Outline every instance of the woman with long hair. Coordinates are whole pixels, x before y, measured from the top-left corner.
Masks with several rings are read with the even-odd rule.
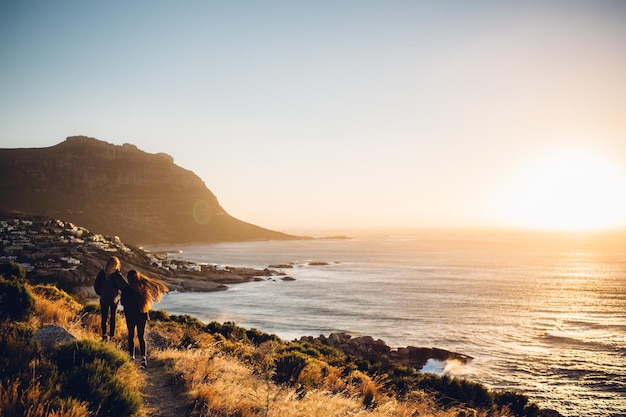
[[[101,314],[101,322],[102,340],[105,341],[109,338],[113,341],[115,333],[117,310],[120,297],[120,290],[125,283],[124,279],[120,271],[121,264],[119,259],[113,255],[107,262],[105,268],[100,271],[96,278],[94,285],[95,292],[100,296]],[[107,324],[109,324],[109,331],[107,336]]]
[[[142,360],[142,366],[147,366],[146,348],[146,344],[144,336],[145,332],[146,324],[149,319],[148,313],[153,302],[160,301],[164,293],[168,292],[168,288],[163,284],[134,270],[130,270],[127,275],[127,283],[122,290],[122,302],[124,309],[128,331],[128,343],[129,353],[132,359],[135,360],[135,330],[136,328]]]

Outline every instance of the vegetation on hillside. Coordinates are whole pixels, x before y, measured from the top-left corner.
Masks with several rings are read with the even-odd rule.
[[[162,343],[151,343],[150,359],[165,363],[171,382],[180,388],[181,397],[172,400],[184,402],[191,417],[226,416],[254,417],[281,416],[425,416],[442,417],[465,416],[550,416],[559,414],[539,409],[520,394],[495,392],[467,380],[423,374],[411,369],[360,357],[349,356],[331,347],[300,341],[287,342],[254,329],[244,329],[233,323],[203,323],[189,316],[169,316],[165,311],[152,311],[149,327]],[[2,319],[0,327],[0,408],[5,416],[53,416],[57,417],[100,416],[145,416],[138,388],[142,384],[141,374],[125,353],[125,332],[123,320],[118,320],[118,342],[104,344],[98,340],[99,310],[96,304],[82,305],[52,285],[29,285],[21,268],[11,263],[0,267],[0,311]],[[75,336],[77,340],[45,349],[36,342],[35,333],[49,323],[61,326]]]

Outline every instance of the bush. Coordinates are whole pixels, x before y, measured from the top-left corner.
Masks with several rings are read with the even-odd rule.
[[[116,370],[127,361],[125,354],[109,345],[90,340],[79,340],[71,343],[60,345],[56,347],[55,351],[51,354],[51,358],[58,367],[60,372],[66,372],[76,367],[82,366],[97,359],[101,359],[110,364],[110,367]]]
[[[199,330],[204,328],[205,326],[201,321],[191,316],[187,315],[174,315],[170,316],[171,321],[198,329]]]
[[[247,339],[252,343],[257,346],[269,341],[282,341],[277,335],[268,334],[253,328],[254,329],[247,330],[245,334]]]
[[[35,358],[37,351],[37,345],[34,339],[34,329],[28,324],[21,322],[12,323],[6,322],[0,326],[0,380],[5,381],[11,378],[27,377],[29,373],[29,362]]]
[[[307,363],[307,356],[299,352],[285,352],[280,354],[276,357],[274,362],[275,370],[273,377],[274,381],[279,384],[283,384],[291,386],[295,385]]]
[[[52,391],[44,389],[39,383],[32,383],[26,387],[17,380],[12,381],[0,382],[0,408],[3,417],[85,417],[90,415],[87,408],[87,403],[70,398],[60,398]]]
[[[8,279],[13,278],[19,281],[26,282],[26,273],[24,269],[16,263],[12,261],[4,262],[0,263],[0,276],[3,276]]]
[[[234,323],[230,322],[226,322],[222,324],[215,322],[211,322],[206,326],[206,330],[213,334],[220,334],[227,340],[245,342],[249,341],[246,333],[246,329],[238,326]]]
[[[34,294],[41,296],[49,300],[54,301],[61,301],[69,307],[77,311],[81,309],[81,304],[79,303],[67,293],[53,285],[38,284],[32,287],[31,290]]]
[[[90,302],[92,303],[88,303],[83,306],[79,313],[81,316],[85,316],[91,314],[100,314],[101,308],[99,303],[95,302]]]
[[[283,350],[286,352],[293,352],[295,351],[300,352],[312,358],[323,360],[329,364],[336,366],[346,366],[346,355],[342,353],[333,347],[325,345],[318,345],[304,341],[298,341],[296,342],[290,342],[288,346]]]
[[[17,321],[24,321],[28,319],[34,311],[35,300],[26,286],[25,273],[23,269],[13,262],[0,264],[0,321],[8,320]]]
[[[182,338],[177,347],[177,348],[182,350],[191,349],[197,349],[201,347],[200,343],[197,338],[193,334],[189,333],[186,333]]]
[[[149,314],[151,320],[163,321],[164,322],[169,322],[172,320],[171,319],[168,313],[164,310],[151,310]]]
[[[140,397],[128,383],[117,376],[117,370],[128,361],[124,354],[110,346],[87,340],[80,341],[58,346],[51,356],[51,360],[58,368],[61,391],[64,396],[72,397],[89,402],[91,411],[98,417],[131,416],[139,410],[141,403]]]

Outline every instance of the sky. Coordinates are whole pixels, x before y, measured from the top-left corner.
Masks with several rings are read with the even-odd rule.
[[[603,228],[626,226],[626,2],[620,1],[293,1],[2,1],[0,5],[0,148],[36,148],[56,145],[69,136],[85,135],[119,145],[130,143],[149,153],[171,154],[176,164],[199,175],[229,214],[248,222],[286,232],[303,229],[461,227]]]

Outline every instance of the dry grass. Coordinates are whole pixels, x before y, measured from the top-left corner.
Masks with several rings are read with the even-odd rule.
[[[327,417],[331,416],[408,417],[420,416],[431,417],[486,416],[487,412],[457,409],[444,409],[437,406],[429,395],[421,391],[412,392],[402,401],[384,392],[382,384],[360,371],[354,371],[343,377],[344,370],[319,360],[311,358],[300,374],[294,388],[275,384],[272,378],[275,369],[273,359],[281,347],[279,342],[268,342],[258,347],[248,344],[226,340],[206,334],[193,334],[194,349],[171,349],[149,352],[153,358],[163,360],[170,364],[169,372],[182,386],[193,409],[191,417]],[[34,291],[36,311],[32,323],[36,328],[49,323],[62,326],[79,338],[99,339],[100,316],[98,309],[92,308],[90,313],[80,314],[82,306],[63,297],[50,297],[50,293]],[[20,393],[15,384],[0,388],[0,408],[17,401],[29,405],[29,416],[78,417],[88,415],[85,403],[53,404],[52,400],[37,384]],[[159,331],[171,338],[175,345],[183,345],[188,331],[183,326],[170,322],[159,322]],[[140,373],[132,366],[122,366],[119,371],[123,379],[138,387],[143,383]],[[123,316],[120,314],[117,327],[118,348],[125,351],[127,335]],[[507,412],[499,414],[489,413],[490,417],[507,417]],[[142,409],[139,415],[146,415]]]
[[[270,375],[255,369],[235,357],[221,352],[217,344],[208,348],[184,351],[176,350],[165,350],[154,354],[160,359],[166,359],[172,363],[171,371],[185,386],[189,396],[189,401],[195,404],[194,417],[224,417],[228,416],[249,417],[277,417],[282,416],[315,417],[341,416],[396,417],[428,416],[435,417],[456,417],[458,410],[443,410],[436,407],[431,399],[425,394],[415,393],[409,401],[403,401],[381,394],[379,385],[366,375],[355,370],[346,380],[341,380],[336,372],[328,373],[328,378],[322,387],[308,390],[303,394],[296,389],[276,385],[270,380]]]
[[[46,285],[44,286],[38,285],[30,288],[31,293],[35,301],[35,312],[30,322],[36,329],[51,324],[63,327],[79,339],[85,338],[94,339],[98,337],[100,325],[100,316],[99,311],[80,315],[83,306],[68,295],[52,286]]]
[[[51,286],[37,286],[29,288],[35,300],[35,312],[34,317],[37,321],[38,327],[48,324],[54,324],[63,327],[67,327],[73,324],[77,321],[77,313],[81,310],[82,306],[64,293]]]
[[[88,403],[74,399],[58,399],[54,391],[41,386],[36,375],[38,359],[30,365],[33,369],[32,380],[24,387],[23,381],[16,379],[0,383],[0,414],[4,417],[19,417],[10,413],[14,411],[21,417],[89,417],[94,415],[88,409]],[[35,301],[35,310],[28,323],[36,330],[47,325],[56,325],[62,327],[79,339],[99,340],[100,315],[99,311],[83,314],[79,314],[84,307],[65,293],[51,286],[34,286],[28,288]],[[131,386],[138,386],[141,382],[141,378],[136,368],[129,363],[121,366],[117,371],[117,376]]]
[[[43,390],[39,383],[32,384],[25,390],[20,389],[19,381],[12,381],[5,384],[0,384],[0,411],[5,410],[24,410],[21,416],[26,417],[86,417],[90,416],[86,403],[75,400],[58,401],[54,399],[49,391]],[[1,414],[6,417],[11,417],[6,414]]]

